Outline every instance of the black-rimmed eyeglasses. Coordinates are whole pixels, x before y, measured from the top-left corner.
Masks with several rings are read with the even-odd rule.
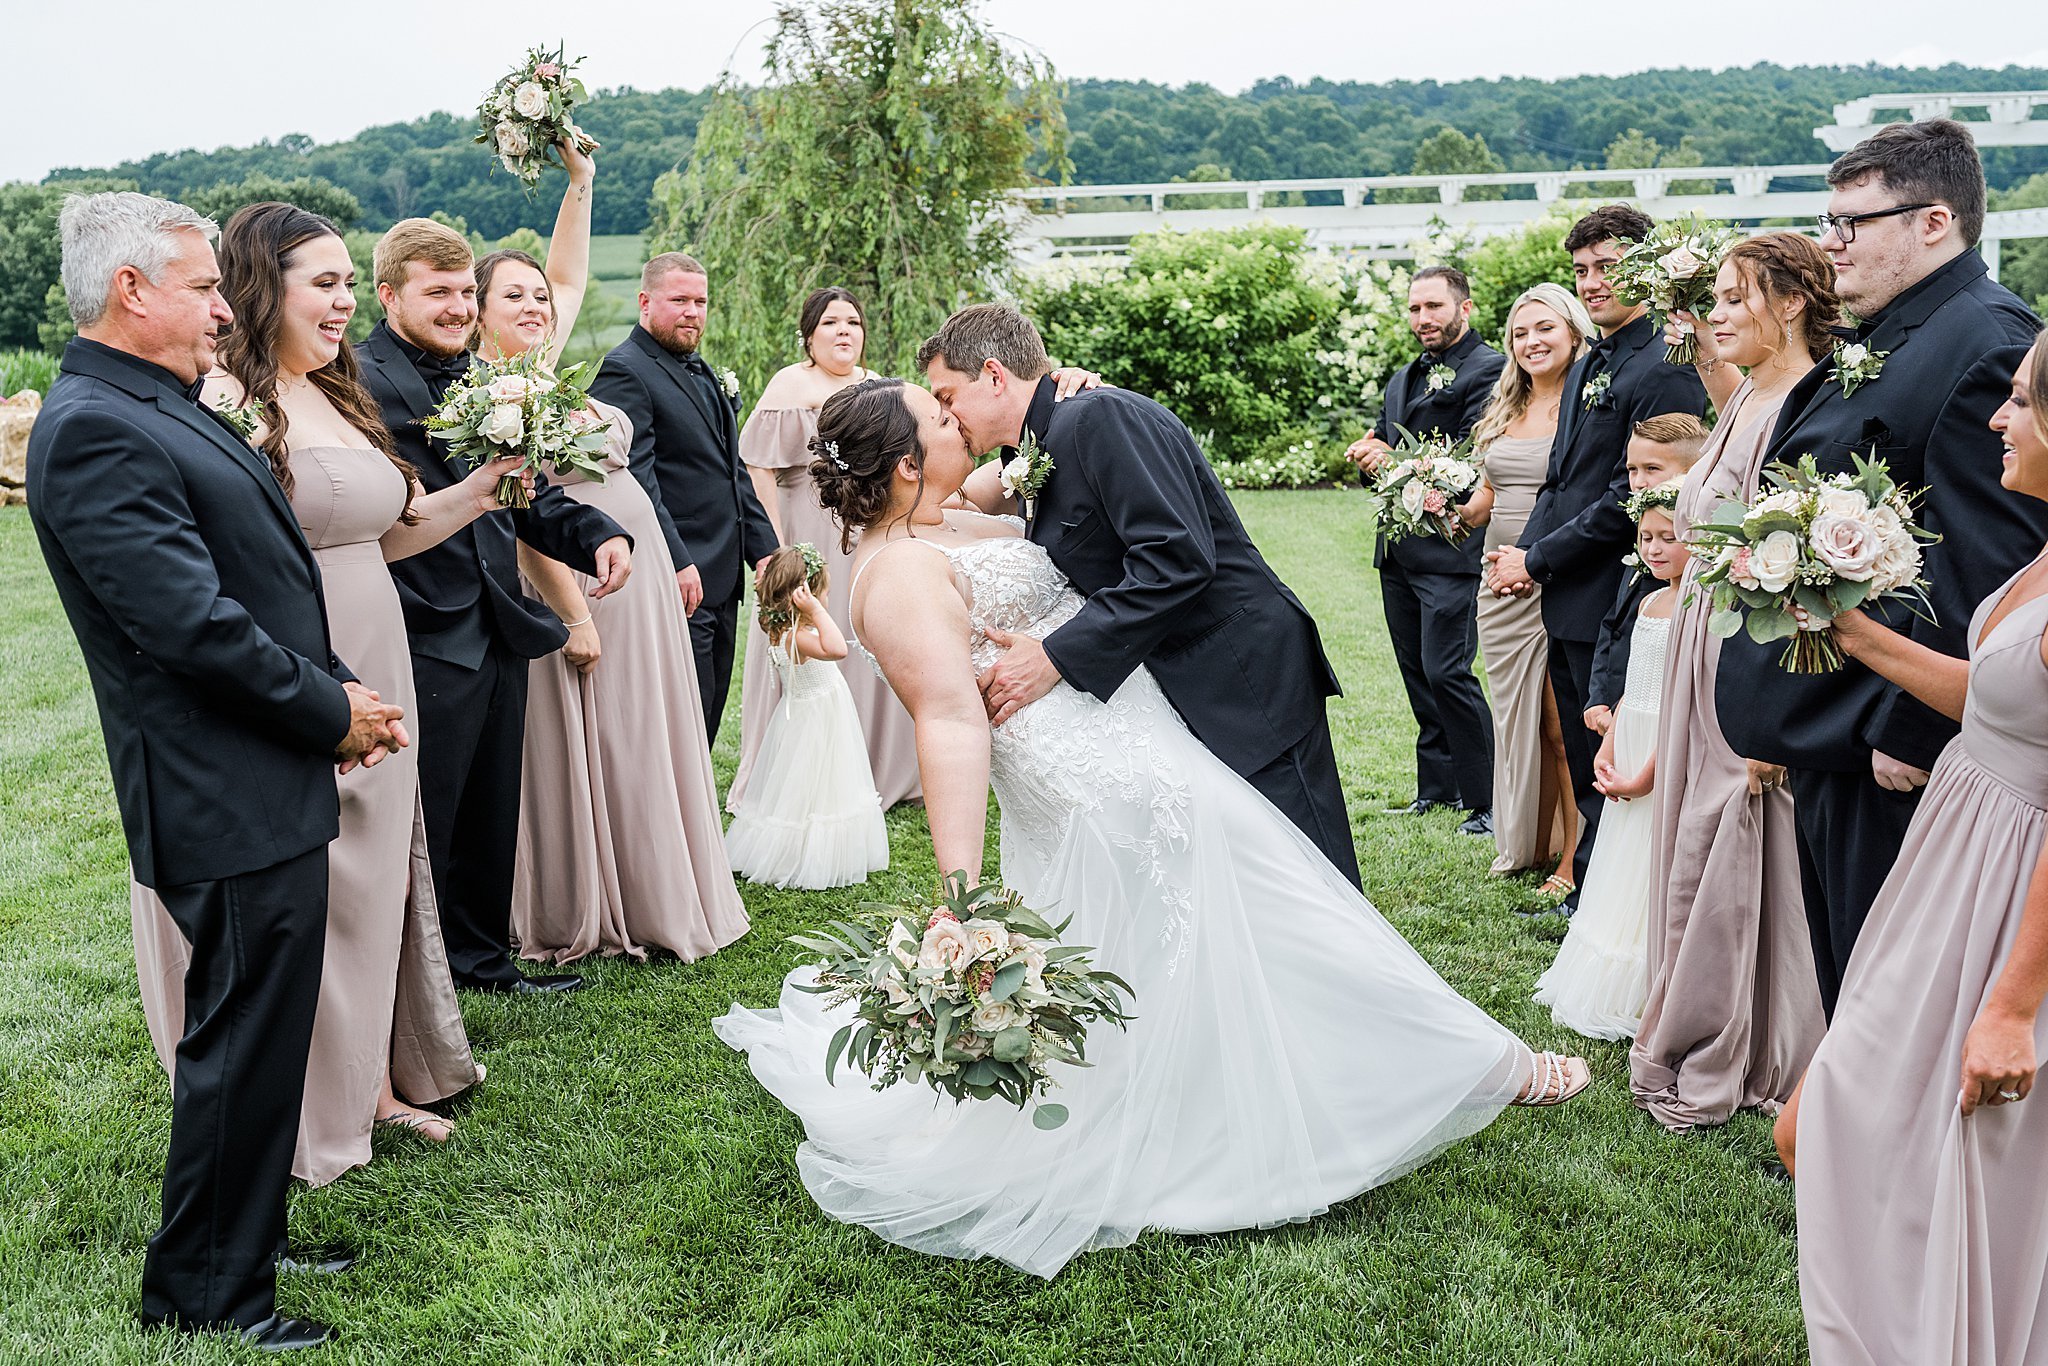
[[[1885,209],[1855,214],[1834,214],[1823,212],[1816,216],[1816,223],[1822,237],[1833,231],[1844,246],[1853,243],[1858,224],[1935,207],[1932,201],[1898,205]]]

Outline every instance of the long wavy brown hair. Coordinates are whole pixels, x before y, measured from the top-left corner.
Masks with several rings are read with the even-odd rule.
[[[329,219],[285,202],[266,202],[246,206],[228,221],[220,241],[221,291],[235,314],[235,325],[217,350],[221,367],[243,387],[246,402],[260,402],[267,430],[260,446],[288,497],[293,488],[287,439],[289,417],[277,400],[278,377],[277,350],[284,317],[285,279],[301,246],[322,236],[342,237]],[[406,479],[407,496],[400,520],[409,525],[417,520],[410,509],[417,472],[398,454],[375,399],[366,388],[352,347],[344,342],[333,361],[307,376],[344,418],[387,457]]]

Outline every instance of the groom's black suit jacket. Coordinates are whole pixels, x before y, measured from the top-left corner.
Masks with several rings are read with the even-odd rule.
[[[1078,615],[1046,637],[1045,651],[1068,682],[1106,702],[1139,665],[1147,666],[1187,725],[1210,750],[1241,775],[1258,771],[1326,721],[1324,698],[1341,692],[1310,615],[1260,556],[1186,426],[1162,405],[1124,389],[1101,387],[1054,404],[1054,380],[1041,379],[1024,423],[1055,463],[1036,501],[1029,534],[1088,601]]]
[[[92,683],[135,877],[152,888],[216,881],[276,865],[332,842],[339,830],[333,752],[350,728],[350,705],[342,684],[354,677],[331,652],[318,566],[269,464],[169,372],[142,359],[86,339],[73,339],[32,434],[27,455],[31,519]]]
[[[1921,621],[1902,606],[1888,610],[1890,624],[1931,648],[1958,657],[1968,656],[1967,626],[1977,605],[2038,552],[2048,535],[2048,505],[2001,489],[2002,440],[1987,427],[2041,324],[2017,297],[1989,277],[1984,261],[1974,251],[1959,256],[1901,294],[1858,334],[1872,352],[1888,352],[1879,375],[1845,396],[1826,357],[1796,385],[1783,406],[1766,454],[1766,465],[1812,454],[1822,472],[1850,472],[1856,456],[1881,458],[1900,485],[1924,491],[1917,519],[1944,539],[1925,548],[1923,563],[1935,622]],[[1785,642],[1758,645],[1740,631],[1723,644],[1716,685],[1720,723],[1736,753],[1804,769],[1868,773],[1871,749],[1928,769],[1959,727],[1853,661],[1833,674],[1793,675],[1777,667]]]
[[[611,518],[545,483],[538,479],[530,509],[478,518],[434,547],[390,564],[414,653],[472,670],[480,669],[493,637],[517,657],[536,660],[561,648],[568,636],[553,612],[523,594],[518,575],[515,539],[586,574],[595,572],[594,551],[608,539],[627,535]],[[356,350],[365,383],[376,400],[400,454],[413,465],[425,490],[440,490],[458,483],[472,472],[450,457],[448,444],[430,440],[422,423],[470,364],[466,355],[444,364],[411,347],[381,322]]]

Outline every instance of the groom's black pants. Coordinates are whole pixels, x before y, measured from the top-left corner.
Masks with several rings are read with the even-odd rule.
[[[274,1313],[275,1260],[284,1239],[287,1193],[298,1130],[326,936],[328,848],[324,845],[280,864],[225,879],[155,889],[169,915],[192,946],[185,982],[185,1020],[175,1052],[172,1125],[163,1183],[161,1227],[149,1242],[142,1275],[141,1313],[147,1321],[250,1327]]]
[[[1362,885],[1350,823],[1327,721],[1320,721],[1301,740],[1260,769],[1243,776],[1316,844],[1333,865],[1355,886]]]

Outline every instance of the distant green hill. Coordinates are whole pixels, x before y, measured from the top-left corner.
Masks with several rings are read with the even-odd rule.
[[[1141,82],[1072,82],[1066,104],[1077,183],[1167,180],[1175,176],[1265,178],[1400,173],[1416,168],[1418,147],[1448,126],[1486,143],[1479,152],[1511,170],[1604,165],[1617,141],[1629,165],[1822,162],[1829,154],[1811,134],[1837,102],[1887,91],[2048,89],[2048,68],[1781,67],[1763,64],[1727,71],[1661,70],[1620,77],[1372,84],[1270,80],[1234,96],[1198,84],[1176,88]],[[535,203],[472,142],[473,119],[443,113],[366,130],[348,141],[325,144],[294,134],[251,147],[171,152],[111,167],[62,169],[51,180],[104,175],[137,181],[144,189],[180,198],[261,172],[284,180],[317,175],[349,189],[364,207],[363,226],[379,228],[400,217],[442,209],[492,238],[526,225],[546,232],[555,211],[549,181]],[[601,234],[640,232],[653,179],[688,156],[709,92],[620,90],[594,97],[582,121],[606,146],[595,228]],[[2007,186],[2048,168],[2048,148],[1986,150],[1992,185]],[[1478,169],[1431,161],[1424,169]]]

